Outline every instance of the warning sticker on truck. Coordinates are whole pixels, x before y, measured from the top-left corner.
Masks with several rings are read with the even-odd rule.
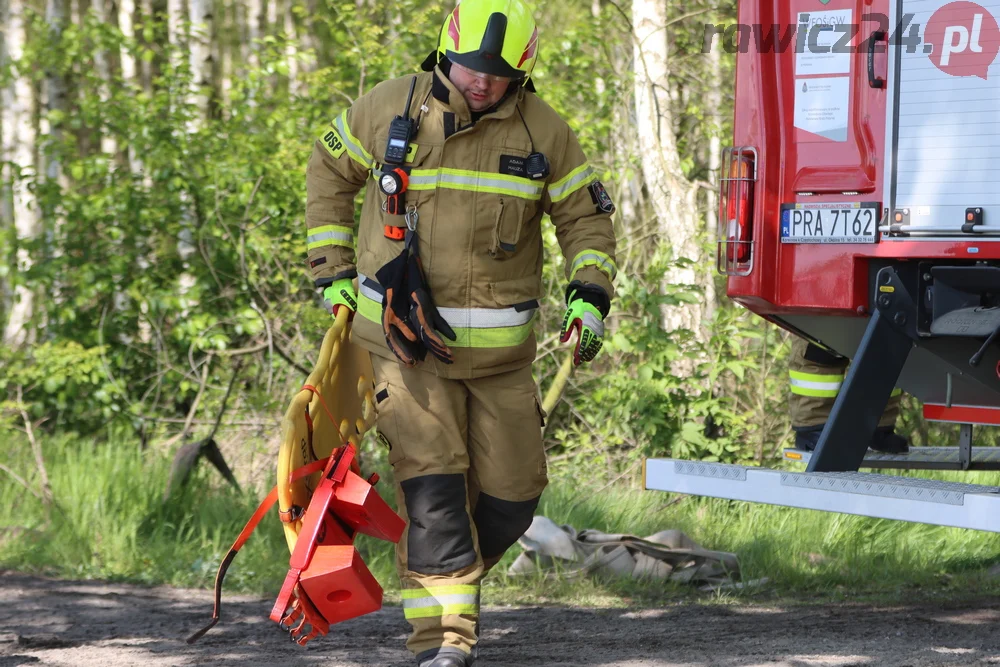
[[[849,41],[856,30],[851,29],[852,10],[841,10],[802,12],[798,13],[798,41],[802,47],[796,49],[796,76],[817,75],[850,74],[851,48],[845,48],[845,43]]]
[[[850,77],[825,77],[821,78],[796,79],[794,122],[795,127],[832,141],[846,142],[848,137],[848,122],[850,91]]]

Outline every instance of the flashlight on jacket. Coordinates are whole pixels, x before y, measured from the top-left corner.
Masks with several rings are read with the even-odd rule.
[[[379,190],[386,196],[386,212],[391,215],[403,215],[405,211],[405,195],[409,181],[406,171],[400,166],[383,172],[378,181]]]

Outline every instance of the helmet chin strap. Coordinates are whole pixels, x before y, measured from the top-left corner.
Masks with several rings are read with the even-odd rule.
[[[421,64],[421,70],[429,72],[434,70],[437,66],[441,66],[442,71],[447,75],[449,73],[451,62],[445,55],[441,55],[436,49],[427,56]],[[519,82],[512,82],[512,85],[519,88],[523,87],[527,92],[536,93],[536,89],[533,78],[529,75]]]

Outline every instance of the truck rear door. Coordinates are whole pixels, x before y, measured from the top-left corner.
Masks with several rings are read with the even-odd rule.
[[[1000,47],[1000,32],[996,17],[1000,15],[1000,3],[938,0],[902,0],[893,4],[891,22],[895,29],[890,42],[886,172],[888,219],[882,227],[883,240],[910,238],[1000,238],[1000,172],[997,168],[997,156],[1000,149],[1000,67],[994,62]]]
[[[879,159],[885,124],[885,96],[883,90],[873,90],[867,73],[869,44],[879,47],[884,61],[885,41],[876,35],[887,21],[888,3],[868,0],[830,0],[778,3],[778,24],[796,26],[795,48],[784,50],[782,58],[784,83],[781,97],[792,107],[787,109],[793,128],[789,192],[795,199],[817,195],[872,195],[878,189],[882,166]]]

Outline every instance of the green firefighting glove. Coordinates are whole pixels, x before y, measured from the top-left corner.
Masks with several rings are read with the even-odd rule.
[[[578,335],[574,356],[574,366],[593,360],[603,345],[604,329],[603,319],[608,307],[609,300],[603,290],[574,281],[567,291],[567,308],[561,330],[561,342],[569,341],[574,330]]]
[[[328,311],[335,317],[340,307],[347,307],[350,312],[348,317],[352,318],[357,309],[357,294],[352,279],[347,278],[338,280],[325,288],[323,293],[324,303]]]

